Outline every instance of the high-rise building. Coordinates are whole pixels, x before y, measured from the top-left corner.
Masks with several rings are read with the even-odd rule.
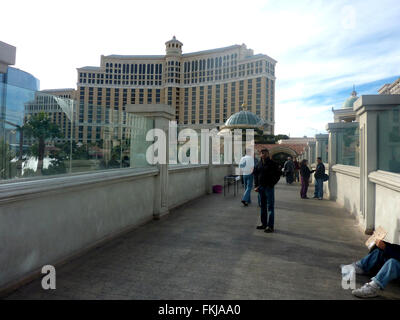
[[[400,78],[399,78],[390,84],[384,84],[378,91],[379,94],[400,94]]]
[[[75,116],[76,110],[76,89],[65,88],[67,89],[59,89],[36,91],[32,99],[24,103],[24,110],[25,108],[24,116],[25,122],[30,116],[44,111],[50,118],[52,122],[58,125],[63,136],[56,139],[56,143],[68,141],[71,137],[71,130]]]
[[[118,123],[122,118],[127,104],[153,104],[164,103],[173,106],[176,111],[176,119],[179,125],[196,128],[220,126],[234,113],[239,111],[243,103],[247,104],[247,109],[265,120],[265,131],[274,134],[275,104],[275,60],[264,54],[253,54],[253,50],[247,48],[245,44],[189,53],[182,53],[183,44],[174,37],[166,43],[166,55],[102,55],[99,67],[90,66],[78,68],[77,98],[78,102],[78,124],[76,134],[77,140],[84,142],[95,142],[96,138],[109,123]],[[124,138],[122,129],[119,134]]]

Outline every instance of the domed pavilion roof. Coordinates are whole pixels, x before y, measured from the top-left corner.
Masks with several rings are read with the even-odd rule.
[[[357,96],[357,92],[356,92],[354,87],[353,86],[353,91],[350,97],[348,97],[345,101],[342,106],[342,109],[347,109],[351,108],[352,110],[354,102],[360,97]]]
[[[242,110],[236,113],[235,113],[228,118],[223,127],[226,128],[259,128],[263,126],[264,124],[264,120],[255,114],[247,110]]]

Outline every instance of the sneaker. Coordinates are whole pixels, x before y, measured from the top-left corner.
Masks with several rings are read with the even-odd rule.
[[[269,233],[273,233],[274,231],[274,229],[269,227],[267,227],[264,232]]]
[[[355,296],[361,298],[370,298],[378,296],[380,288],[378,284],[373,281],[370,282],[365,284],[365,285],[358,289],[353,290],[352,293]]]
[[[266,226],[264,225],[259,225],[261,226],[257,226],[256,229],[266,229]]]
[[[323,200],[323,198],[318,198],[318,200]]]
[[[244,206],[248,206],[248,203],[246,201],[242,200],[241,202],[242,202]]]

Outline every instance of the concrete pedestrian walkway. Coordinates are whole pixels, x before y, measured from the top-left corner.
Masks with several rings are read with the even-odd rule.
[[[356,225],[356,221],[335,203],[327,200],[300,200],[298,184],[287,186],[282,179],[275,189],[276,202],[275,233],[268,234],[255,228],[259,223],[259,212],[255,193],[251,194],[253,202],[249,207],[242,207],[240,196],[233,197],[233,191],[225,197],[221,194],[214,194],[202,197],[174,210],[163,219],[146,224],[84,255],[57,269],[57,290],[42,290],[40,280],[34,281],[10,295],[8,299],[355,299],[349,290],[342,290],[339,264],[347,264],[365,255],[367,251],[363,243],[367,238]],[[383,293],[382,299],[400,299],[400,285],[392,284]],[[357,287],[367,281],[368,277],[358,276]],[[310,188],[309,197],[314,191]]]

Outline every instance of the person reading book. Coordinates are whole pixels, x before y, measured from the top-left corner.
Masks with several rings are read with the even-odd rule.
[[[378,296],[380,291],[384,289],[389,282],[400,277],[400,245],[392,244],[384,241],[376,237],[375,244],[369,254],[360,260],[352,264],[355,270],[356,274],[376,274],[370,281],[360,288],[352,291],[352,295],[362,298],[370,298]]]

